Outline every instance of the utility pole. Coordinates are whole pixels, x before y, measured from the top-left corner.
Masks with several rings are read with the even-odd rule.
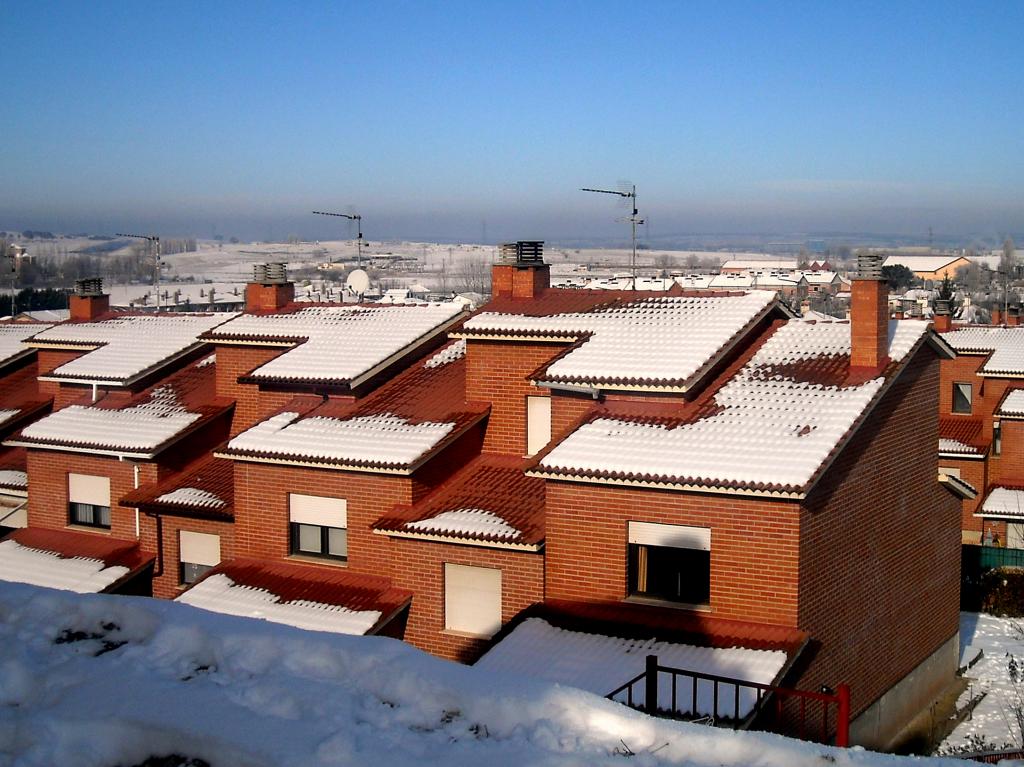
[[[581,191],[616,195],[628,199],[632,200],[632,214],[625,220],[631,224],[632,242],[631,271],[633,282],[633,288],[636,288],[637,267],[636,263],[637,259],[637,249],[636,230],[638,224],[645,224],[644,220],[638,217],[637,198],[635,184],[630,184],[630,191],[610,190],[591,188],[580,188]]]
[[[160,237],[153,235],[143,235],[120,233],[115,236],[132,238],[145,240],[149,242],[151,247],[155,247],[154,262],[154,288],[156,293],[157,307],[157,312],[161,311],[161,300],[159,282],[160,282],[161,256]]]
[[[363,235],[361,229],[361,220],[362,218],[360,214],[350,214],[333,212],[313,211],[313,214],[320,215],[346,218],[357,222],[357,260],[358,268],[361,268],[361,248],[363,239]],[[329,260],[330,263],[330,255]]]

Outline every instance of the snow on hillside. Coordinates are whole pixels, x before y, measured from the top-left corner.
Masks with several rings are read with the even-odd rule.
[[[282,625],[210,613],[185,605],[139,598],[74,594],[17,584],[0,585],[0,764],[15,766],[109,767],[135,764],[152,755],[179,754],[208,761],[213,766],[405,765],[654,765],[754,765],[766,767],[927,764],[931,767],[963,765],[958,761],[899,759],[854,749],[843,751],[763,734],[718,731],[701,726],[653,719],[583,691],[439,661],[395,640],[306,632]]]

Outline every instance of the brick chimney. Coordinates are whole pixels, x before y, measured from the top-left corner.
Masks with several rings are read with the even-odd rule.
[[[497,298],[531,299],[537,297],[550,287],[550,268],[543,260],[543,241],[519,241],[514,243],[506,243],[499,246],[499,261],[492,266],[492,297]]]
[[[997,326],[1002,324],[1003,320],[1002,311],[998,308],[993,308],[991,311],[991,324]]]
[[[76,280],[74,293],[69,298],[70,319],[74,321],[91,321],[110,311],[109,295],[103,293],[102,278],[88,278]]]
[[[874,254],[860,254],[858,258],[858,273],[852,282],[852,290],[850,316],[851,326],[851,368],[864,371],[881,369],[888,361],[888,331],[889,321],[887,284],[881,273],[882,257]]]
[[[294,300],[294,283],[288,280],[285,263],[268,263],[254,265],[254,274],[253,279],[246,287],[246,311],[250,312],[267,311],[274,311],[282,308]]]
[[[1008,307],[1007,311],[1006,322],[1007,326],[1015,327],[1020,324],[1020,307],[1015,305]]]
[[[949,300],[941,299],[937,299],[935,303],[935,307],[933,319],[933,327],[936,332],[943,333],[950,331],[952,328],[952,318]]]

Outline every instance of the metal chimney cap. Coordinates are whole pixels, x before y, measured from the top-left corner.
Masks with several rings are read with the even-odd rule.
[[[263,284],[283,284],[288,282],[286,264],[282,262],[270,262],[272,263],[256,264],[253,267],[253,282]]]
[[[884,259],[880,254],[870,253],[860,253],[857,257],[857,279],[882,280],[882,264]]]
[[[87,278],[75,280],[75,294],[82,297],[93,297],[103,295],[103,282],[101,278],[97,277]]]
[[[543,264],[543,249],[544,241],[519,241],[512,243],[504,243],[499,246],[499,252],[500,260],[507,263],[514,263],[520,265],[534,265]]]

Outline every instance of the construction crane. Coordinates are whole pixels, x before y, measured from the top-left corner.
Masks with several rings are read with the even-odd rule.
[[[363,238],[361,227],[361,220],[362,218],[360,214],[350,214],[333,212],[313,211],[314,214],[328,216],[345,218],[357,222],[357,260],[358,268],[361,268],[361,249]]]
[[[636,263],[637,259],[637,240],[636,233],[638,224],[643,225],[645,221],[638,217],[637,198],[635,184],[629,184],[629,191],[619,190],[610,190],[591,188],[581,188],[580,191],[616,195],[632,201],[632,212],[630,216],[624,220],[631,224],[632,240],[631,271],[634,289],[636,285],[637,269]]]

